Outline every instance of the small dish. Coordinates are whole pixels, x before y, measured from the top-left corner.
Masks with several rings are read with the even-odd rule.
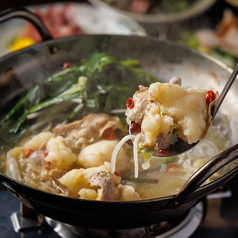
[[[122,10],[115,8],[106,2],[110,2],[111,1],[97,0],[89,0],[90,3],[98,8],[102,10],[108,9],[112,10],[116,12],[119,12],[141,23],[158,23],[169,22],[173,22],[186,19],[191,18],[204,12],[210,8],[213,4],[215,4],[216,0],[194,0],[190,7],[184,10],[171,13],[149,14],[143,14],[135,13],[128,11]]]
[[[142,26],[128,17],[120,14],[113,14],[109,11],[107,12],[103,11],[85,3],[72,3],[69,2],[65,3],[56,3],[44,5],[37,5],[25,7],[29,10],[32,11],[41,16],[56,18],[61,14],[65,14],[73,23],[72,32],[68,32],[66,33],[68,25],[65,25],[61,28],[57,29],[54,36],[54,29],[52,29],[54,38],[83,34],[107,34],[130,35],[146,36],[147,34]],[[15,49],[16,50],[31,45],[32,43],[41,41],[41,39],[36,30],[31,28],[31,25],[24,20],[20,19],[13,19],[13,20],[0,24],[0,56],[1,56]],[[48,24],[49,31],[53,27]],[[68,12],[64,11],[67,6]],[[15,42],[17,46],[12,47]],[[33,38],[33,42],[28,39]],[[55,19],[56,22],[61,20]]]

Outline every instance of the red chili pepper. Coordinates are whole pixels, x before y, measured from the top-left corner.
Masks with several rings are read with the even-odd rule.
[[[138,124],[134,122],[130,124],[130,130],[133,131],[139,131],[141,128],[142,127]]]
[[[26,157],[29,158],[30,156],[34,151],[33,149],[30,149],[26,151]]]
[[[212,91],[207,91],[206,98],[206,102],[208,106],[215,98],[215,93]]]
[[[170,152],[165,150],[159,149],[158,153],[159,152],[161,154],[170,154]]]
[[[51,167],[51,163],[52,165],[51,161],[46,161],[44,158],[44,163],[48,166],[45,166],[46,171],[47,170],[51,170],[52,168]],[[47,151],[47,150],[46,149],[46,151]],[[48,152],[47,153],[48,155]]]
[[[48,156],[48,151],[46,149],[44,152],[45,157]]]
[[[104,135],[104,139],[109,140],[115,140],[117,138],[114,130],[112,129],[114,128],[109,128],[105,130]]]
[[[68,68],[72,68],[72,64],[68,62],[65,62],[63,66],[63,70],[66,70]]]
[[[168,165],[166,171],[167,173],[169,169],[172,168],[178,168],[179,167],[177,163],[172,163]]]
[[[47,165],[51,165],[51,162],[49,161],[45,161],[45,160],[44,158],[44,163],[49,164]]]
[[[132,109],[134,106],[134,102],[133,98],[128,98],[126,105],[128,108]]]
[[[121,176],[120,175],[118,171],[116,171],[113,173],[117,176]]]

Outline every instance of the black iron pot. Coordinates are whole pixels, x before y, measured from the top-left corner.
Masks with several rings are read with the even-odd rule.
[[[130,57],[139,59],[143,67],[163,80],[166,81],[175,75],[181,76],[185,85],[194,85],[200,87],[206,83],[207,87],[219,90],[229,77],[230,71],[226,66],[207,56],[182,46],[169,42],[147,37],[102,35],[98,36],[79,36],[57,39],[53,39],[46,28],[42,24],[37,17],[22,9],[6,12],[0,16],[0,21],[4,21],[14,17],[23,17],[31,21],[39,29],[42,36],[43,42],[13,53],[3,56],[0,60],[0,93],[1,111],[15,97],[24,90],[41,81],[59,69],[65,61],[75,62],[96,51],[103,52],[121,59]],[[227,163],[237,158],[237,147],[236,145],[204,166],[188,181],[177,195],[155,199],[129,202],[90,201],[66,197],[45,192],[33,188],[16,181],[5,175],[0,173],[0,181],[15,196],[26,205],[39,213],[65,223],[81,227],[100,229],[122,229],[145,226],[153,224],[176,217],[186,212],[209,193],[219,188],[236,174],[237,167],[217,180],[204,186],[198,187],[218,169],[222,167]],[[235,82],[231,91],[220,110],[230,113],[230,123],[232,128],[236,128],[236,122],[235,118],[238,110],[235,110],[237,98],[236,93],[238,89],[237,81]],[[232,144],[237,143],[238,129],[233,129]]]

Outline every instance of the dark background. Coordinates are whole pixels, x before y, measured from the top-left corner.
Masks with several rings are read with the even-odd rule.
[[[226,7],[232,9],[234,13],[238,14],[238,6],[237,8],[231,5],[224,0],[217,0],[215,4],[211,8],[205,12],[190,19],[172,23],[171,22],[167,24],[163,23],[162,25],[158,24],[153,25],[140,23],[145,29],[150,36],[157,36],[161,33],[166,33],[169,39],[173,37],[180,32],[177,31],[196,29],[205,27],[214,28],[222,17],[223,11]],[[12,0],[14,1],[0,0],[0,12],[12,8],[19,7],[23,7],[29,5],[34,5],[50,3],[59,2],[68,2],[64,0],[53,1],[51,0],[50,1],[44,0]],[[89,2],[86,0],[79,0],[77,1],[70,1],[73,2]]]

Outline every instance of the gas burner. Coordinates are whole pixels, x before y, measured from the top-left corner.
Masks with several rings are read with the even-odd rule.
[[[137,228],[122,230],[104,230],[92,229],[80,228],[57,221],[47,217],[45,219],[49,226],[62,238],[89,237],[101,238],[105,237],[110,238],[114,237],[121,238],[129,237],[132,238],[153,238],[181,238],[188,237],[193,234],[200,224],[202,220],[204,211],[204,207],[202,202],[200,202],[184,215],[172,220],[163,222],[149,227],[145,227]]]

